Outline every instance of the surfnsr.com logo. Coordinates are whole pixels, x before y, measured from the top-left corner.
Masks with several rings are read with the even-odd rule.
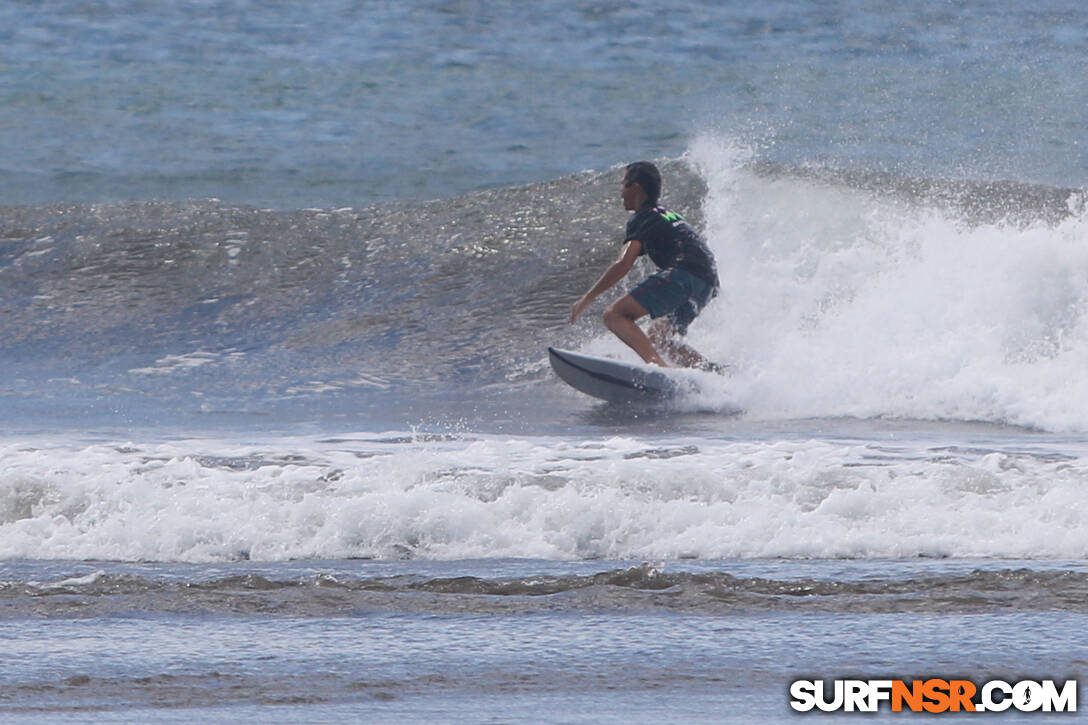
[[[1050,680],[1009,682],[994,680],[978,685],[968,680],[930,678],[926,680],[836,680],[829,682],[818,680],[796,680],[790,686],[790,705],[795,711],[806,712],[817,710],[827,712],[877,712],[883,703],[888,703],[892,712],[907,711],[933,713],[958,712],[1003,712],[1012,709],[1022,712],[1077,712],[1077,680],[1070,680],[1060,683]]]

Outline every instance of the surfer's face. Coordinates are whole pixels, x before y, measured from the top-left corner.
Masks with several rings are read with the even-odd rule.
[[[621,196],[623,200],[625,210],[631,211],[635,211],[640,208],[642,199],[646,197],[641,185],[637,182],[631,181],[625,177],[621,184]]]

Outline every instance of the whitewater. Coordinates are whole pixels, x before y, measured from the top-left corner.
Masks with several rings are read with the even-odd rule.
[[[435,440],[410,436],[361,436],[331,440],[279,440],[273,445],[228,446],[218,441],[187,440],[149,445],[62,447],[24,442],[4,449],[6,487],[0,506],[4,522],[3,558],[196,562],[371,558],[479,559],[484,558],[667,560],[677,559],[986,557],[1020,559],[1079,559],[1088,545],[1081,498],[1086,466],[1084,452],[1057,441],[945,426],[939,434],[964,439],[972,445],[919,445],[917,430],[885,425],[886,441],[787,439],[776,441],[610,437],[595,441],[466,435]]]

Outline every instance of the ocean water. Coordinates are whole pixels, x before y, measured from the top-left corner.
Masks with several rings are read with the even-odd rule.
[[[3,722],[701,722],[793,721],[788,685],[795,679],[1078,679],[1088,670],[1088,181],[1088,12],[1079,3],[641,2],[167,2],[59,0],[0,4],[0,687]],[[617,193],[623,163],[653,158],[665,173],[665,200],[702,229],[717,257],[723,290],[690,330],[692,346],[732,367],[729,378],[688,373],[695,392],[663,407],[603,406],[558,382],[547,365],[547,345],[634,360],[600,322],[601,302],[571,327],[568,308],[616,255],[626,217]],[[1069,715],[1033,713],[1032,722],[1069,721]]]

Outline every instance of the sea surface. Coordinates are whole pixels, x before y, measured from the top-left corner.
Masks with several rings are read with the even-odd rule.
[[[1088,9],[1080,2],[807,2],[485,1],[16,0],[0,3],[0,722],[731,723],[867,719],[860,715],[794,714],[788,688],[795,679],[1075,680],[1088,682],[1088,115]],[[702,229],[718,260],[722,292],[690,329],[689,343],[730,368],[730,376],[685,373],[693,392],[665,406],[602,405],[557,381],[547,363],[547,345],[635,361],[601,323],[602,299],[572,327],[569,308],[617,255],[626,218],[618,193],[624,163],[654,159],[665,174],[664,201]],[[1070,722],[1073,715],[944,715],[943,721]],[[885,709],[876,720],[918,719]]]

